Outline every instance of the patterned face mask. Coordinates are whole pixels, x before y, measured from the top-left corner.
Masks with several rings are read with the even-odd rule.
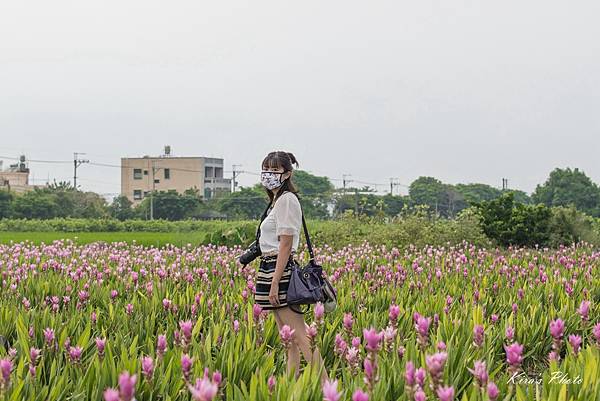
[[[261,182],[263,186],[270,190],[280,187],[283,183],[280,176],[286,172],[278,173],[279,172],[261,171]]]

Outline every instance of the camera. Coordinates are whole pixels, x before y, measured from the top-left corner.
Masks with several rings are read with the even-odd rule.
[[[243,254],[239,256],[239,260],[241,264],[246,265],[250,263],[262,254],[261,253],[260,247],[257,241],[255,239],[250,245]]]

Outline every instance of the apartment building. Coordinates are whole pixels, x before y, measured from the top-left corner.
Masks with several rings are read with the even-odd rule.
[[[164,155],[153,157],[147,155],[137,158],[121,158],[121,195],[125,196],[136,205],[142,201],[152,190],[159,191],[176,190],[179,194],[190,188],[196,188],[205,199],[210,199],[231,191],[231,179],[223,177],[224,169],[224,160],[220,158],[171,156],[170,146],[165,146]]]

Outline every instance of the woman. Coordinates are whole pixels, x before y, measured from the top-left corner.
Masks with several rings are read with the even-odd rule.
[[[293,344],[288,348],[287,363],[288,375],[293,369],[297,379],[300,368],[300,350],[308,362],[312,363],[317,369],[322,368],[321,375],[323,381],[329,379],[317,346],[312,354],[303,314],[292,310],[285,301],[290,277],[290,268],[297,250],[302,222],[302,213],[300,204],[296,195],[298,191],[291,180],[293,171],[292,164],[299,166],[294,154],[280,151],[276,151],[268,154],[262,163],[261,182],[268,194],[271,204],[267,215],[260,226],[259,244],[261,252],[261,260],[256,281],[255,302],[265,310],[272,310],[280,330],[285,324],[295,331]]]

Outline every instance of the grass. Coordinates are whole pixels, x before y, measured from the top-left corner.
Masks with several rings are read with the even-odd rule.
[[[178,233],[176,232],[0,232],[0,243],[7,244],[11,242],[17,243],[29,240],[35,244],[39,244],[43,243],[48,244],[55,240],[66,239],[70,239],[79,244],[85,244],[97,241],[114,242],[119,242],[123,241],[129,243],[135,242],[142,245],[160,247],[169,243],[180,247],[189,243],[193,245],[197,245],[205,243],[205,233],[199,232]]]

